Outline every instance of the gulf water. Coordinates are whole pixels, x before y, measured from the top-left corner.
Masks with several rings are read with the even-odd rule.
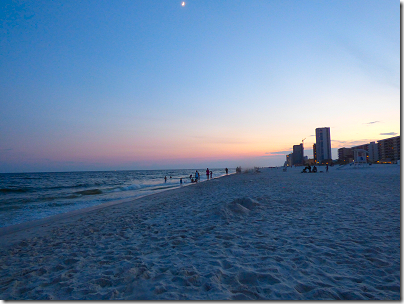
[[[29,221],[40,219],[54,215],[118,200],[134,198],[182,186],[180,185],[180,177],[183,181],[182,187],[191,183],[189,176],[195,174],[196,169],[181,169],[177,170],[148,170],[114,171],[70,172],[40,173],[24,173],[0,174],[0,228]],[[213,178],[225,175],[225,168],[213,168]],[[206,169],[197,169],[200,174],[200,182],[207,181]],[[229,174],[234,173],[235,168],[229,168]]]

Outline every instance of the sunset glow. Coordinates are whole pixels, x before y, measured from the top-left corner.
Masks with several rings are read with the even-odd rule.
[[[173,1],[156,2],[141,2],[107,3],[94,7],[92,3],[72,3],[66,6],[51,2],[46,4],[35,2],[21,6],[14,3],[2,8],[5,21],[0,73],[2,95],[0,161],[0,172],[124,169],[152,169],[238,166],[247,163],[262,166],[283,165],[287,153],[304,138],[305,155],[311,158],[316,127],[331,127],[332,155],[337,159],[337,149],[400,135],[400,19],[399,6],[396,2],[340,1],[318,3],[314,6],[309,1],[300,1],[292,5],[282,1],[252,1],[240,2],[194,1],[184,11]]]

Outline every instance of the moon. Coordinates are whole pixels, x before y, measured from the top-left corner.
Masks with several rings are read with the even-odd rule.
[[[183,3],[180,5],[185,6],[185,2],[181,2]]]

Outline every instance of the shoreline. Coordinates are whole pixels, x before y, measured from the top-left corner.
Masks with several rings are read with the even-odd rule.
[[[400,300],[400,277],[400,195],[400,168],[375,167],[363,170],[332,170],[327,174],[300,174],[300,170],[262,169],[262,173],[248,172],[200,183],[195,187],[181,187],[135,199],[135,203],[125,202],[107,206],[56,221],[1,236],[0,241],[9,247],[0,249],[0,298],[6,300],[326,300]]]
[[[74,210],[67,212],[54,215],[39,219],[8,226],[0,227],[0,246],[4,248],[10,247],[14,243],[16,243],[20,240],[10,242],[6,236],[12,234],[21,232],[26,230],[30,230],[41,226],[41,228],[35,230],[44,230],[43,232],[39,232],[41,236],[46,231],[48,231],[47,227],[68,219],[85,215],[86,213],[90,213],[100,209],[106,208],[117,205],[129,203],[134,203],[139,200],[161,193],[167,192],[174,191],[181,189],[188,186],[195,185],[209,181],[210,180],[205,180],[197,183],[185,183],[179,186],[174,187],[157,191],[154,193],[147,194],[137,197],[124,199],[113,201],[108,202],[93,206]],[[231,173],[223,176],[213,177],[211,180],[219,179],[228,176],[230,176],[237,173]],[[30,233],[33,234],[34,232]],[[6,239],[7,241],[3,240]]]
[[[181,175],[185,186],[191,180],[187,178],[191,171],[177,170],[166,172],[162,170],[149,171],[129,170],[125,173],[112,171],[101,173],[94,172],[74,173],[76,172],[56,173],[15,174],[8,177],[2,176],[0,180],[1,186],[0,192],[1,200],[0,228],[15,225],[48,217],[109,202],[131,199],[181,186],[180,181]],[[215,177],[225,175],[225,169],[217,169]],[[165,174],[171,178],[164,181]]]

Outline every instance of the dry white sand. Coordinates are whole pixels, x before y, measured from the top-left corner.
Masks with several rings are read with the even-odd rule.
[[[400,300],[400,167],[391,165],[380,165],[358,170],[337,170],[331,167],[329,173],[300,174],[301,167],[284,172],[280,169],[265,169],[260,173],[242,173],[156,194],[133,201],[96,209],[89,212],[78,212],[71,216],[66,215],[0,230],[0,299],[47,299],[64,300],[85,299],[90,300],[111,299],[115,300],[156,299],[174,300],[181,299],[195,300],[304,299],[369,299]]]

